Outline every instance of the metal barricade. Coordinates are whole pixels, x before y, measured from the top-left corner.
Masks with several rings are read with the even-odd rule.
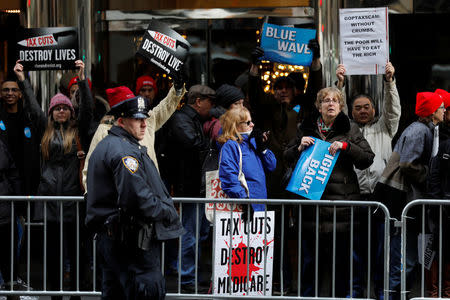
[[[390,217],[389,212],[385,206],[379,202],[359,201],[333,201],[321,200],[317,201],[307,200],[279,200],[257,199],[216,199],[194,198],[174,198],[175,203],[179,203],[179,212],[182,219],[186,205],[195,204],[195,263],[194,288],[192,293],[182,293],[181,282],[181,267],[183,259],[181,250],[183,247],[181,238],[178,244],[178,272],[176,280],[177,284],[176,291],[168,290],[167,299],[258,299],[262,298],[273,299],[287,298],[292,299],[344,299],[345,295],[337,298],[335,291],[337,279],[342,274],[337,274],[335,266],[337,261],[342,258],[337,257],[338,234],[336,229],[338,224],[336,209],[348,208],[349,212],[348,219],[350,223],[349,233],[348,257],[349,279],[348,283],[349,291],[353,291],[353,261],[354,249],[355,209],[360,208],[366,208],[367,245],[362,247],[367,253],[365,264],[366,274],[364,290],[366,290],[365,296],[359,298],[370,299],[372,292],[372,265],[371,261],[372,253],[371,237],[372,233],[372,216],[377,212],[381,213],[385,230],[383,236],[383,294],[386,300],[389,295],[388,285],[389,255],[389,239]],[[238,296],[233,294],[230,288],[224,295],[199,293],[198,281],[199,277],[199,225],[204,212],[203,203],[249,204],[249,202],[266,204],[265,216],[267,216],[267,205],[273,208],[277,208],[277,214],[275,218],[280,218],[280,224],[285,224],[286,218],[286,206],[298,212],[299,220],[295,224],[297,232],[297,254],[298,264],[294,266],[297,272],[297,292],[286,295],[283,289],[284,274],[285,246],[285,225],[279,228],[280,234],[278,242],[280,246],[279,252],[273,254],[275,258],[278,254],[280,258],[279,269],[272,271],[280,274],[280,296],[266,294],[266,288],[261,295],[255,296],[244,295]],[[302,223],[302,211],[306,207],[315,207],[315,232],[313,238],[315,252],[314,259],[314,282],[313,293],[308,296],[302,295],[302,243],[305,233]],[[324,297],[320,287],[319,268],[321,259],[319,255],[321,223],[321,216],[320,209],[331,208],[333,212],[332,223],[332,263],[330,267],[331,280],[331,290],[330,295]],[[211,223],[214,238],[216,232],[215,222]],[[228,253],[232,253],[231,235]],[[232,220],[234,212],[230,211],[230,217]],[[209,290],[214,290],[214,281]],[[213,243],[212,255],[214,256],[214,250],[215,244]],[[214,279],[214,269],[210,276]],[[247,264],[247,279],[249,273]],[[229,271],[231,275],[231,264]],[[264,265],[264,275],[266,270]],[[320,270],[325,273],[328,271]]]
[[[90,283],[91,289],[87,290],[82,290],[80,284],[80,225],[84,223],[84,219],[80,219],[80,215],[85,215],[80,210],[80,204],[84,201],[83,197],[68,196],[62,197],[38,196],[0,196],[0,201],[4,203],[10,203],[11,211],[11,222],[6,225],[10,227],[10,266],[10,270],[9,278],[15,279],[18,275],[14,273],[17,270],[15,250],[18,240],[16,236],[17,228],[16,220],[19,214],[24,218],[24,233],[23,240],[26,240],[26,249],[21,253],[26,253],[25,274],[24,283],[19,289],[16,282],[9,284],[7,288],[0,290],[0,296],[16,295],[27,296],[100,296],[102,292],[96,291],[96,260],[95,241],[93,241],[92,250],[92,261],[88,267],[92,269],[92,282]],[[51,261],[50,264],[58,264],[59,271],[58,286],[49,291],[48,276],[56,276],[53,274],[49,274],[47,254],[48,234],[49,226],[54,227],[56,224],[57,228],[52,228],[60,242],[59,245],[49,245],[58,248],[60,255],[59,257],[50,257]],[[64,252],[68,247],[64,247],[63,241],[69,239],[75,246],[75,265],[70,265],[70,268],[75,268],[77,272],[71,272],[76,275],[75,282],[75,286],[69,290],[64,288],[63,280],[64,268]],[[73,206],[70,209],[75,213],[73,221],[69,222],[53,222],[49,221],[47,214],[50,203],[57,203],[57,220],[64,220],[65,205]],[[32,238],[31,233],[36,228],[42,229],[42,244],[36,245],[32,244]],[[42,208],[43,217],[36,220],[32,213],[32,206],[40,205]],[[42,260],[32,261],[32,251],[37,251],[42,249]],[[65,227],[69,226],[75,230],[75,236],[70,236],[65,238]],[[40,270],[38,274],[34,274],[32,279],[32,270],[36,272],[36,268]],[[19,207],[21,208],[19,213],[17,212]]]
[[[359,201],[296,200],[236,199],[174,198],[182,220],[188,213],[194,216],[193,233],[194,237],[194,289],[188,292],[182,291],[181,278],[181,266],[183,262],[183,238],[177,239],[178,251],[175,259],[178,263],[175,278],[166,277],[167,299],[258,299],[262,298],[273,299],[287,298],[292,299],[344,299],[345,297],[336,294],[342,276],[336,268],[336,265],[343,262],[348,270],[348,290],[353,292],[354,276],[354,259],[355,247],[354,243],[355,233],[359,225],[368,231],[361,234],[367,237],[364,245],[358,245],[366,251],[364,266],[366,276],[364,285],[365,295],[351,296],[352,298],[372,299],[372,266],[373,246],[371,241],[373,216],[376,212],[384,225],[383,246],[384,257],[382,263],[384,271],[382,280],[384,297],[388,297],[389,243],[389,212],[383,204],[377,202]],[[233,295],[231,287],[222,295],[212,295],[200,290],[198,285],[200,264],[213,261],[210,256],[199,256],[201,233],[201,221],[204,216],[204,203],[250,204],[250,202],[266,204],[263,220],[264,237],[266,237],[267,210],[275,210],[275,221],[278,225],[275,241],[280,249],[273,253],[273,258],[280,261],[272,274],[279,274],[279,295],[272,295],[266,292],[266,281],[264,280],[263,292],[257,296],[244,295],[240,296]],[[88,289],[81,287],[80,281],[80,229],[85,220],[81,219],[80,204],[84,201],[82,197],[10,196],[1,196],[0,201],[11,202],[11,212],[10,239],[14,242],[16,208],[25,203],[25,223],[26,249],[26,263],[25,290],[17,290],[12,286],[0,291],[0,296],[9,295],[40,296],[100,296],[100,288],[96,286],[97,272],[97,264],[95,246],[95,240],[92,241],[92,261],[89,265],[93,279]],[[47,213],[47,207],[50,202],[60,203],[58,210],[58,219],[64,219],[65,203],[73,202],[75,206],[75,236],[71,236],[75,241],[76,263],[70,267],[76,267],[76,286],[71,289],[65,289],[63,284],[64,252],[66,246],[63,244],[66,222],[58,222],[59,244],[54,246],[59,248],[60,256],[50,258],[57,261],[59,271],[58,286],[49,290],[47,251],[49,223]],[[331,213],[329,220],[331,225],[329,235],[330,252],[325,254],[331,256],[330,266],[322,266],[322,251],[324,218],[322,214],[324,210]],[[314,252],[312,265],[313,273],[305,275],[303,271],[302,251],[305,249],[302,243],[309,238]],[[292,265],[292,273],[297,275],[296,291],[286,294],[284,289],[286,285],[285,270],[287,263]],[[342,241],[339,227],[342,221],[341,209],[345,209],[345,219],[350,225],[344,231],[347,238],[344,247],[348,262],[339,256]],[[38,203],[44,207],[42,220],[35,221],[30,208]],[[161,267],[165,275],[165,251],[177,249],[168,241],[162,244],[162,258]],[[32,228],[42,229],[42,244],[32,244]],[[306,295],[302,291],[303,278],[313,277],[310,294]],[[36,266],[31,254],[38,247],[43,248],[42,261],[38,261]],[[329,274],[330,278],[326,279],[329,284],[328,295],[321,289],[322,274]],[[230,235],[228,254],[229,271],[232,275],[232,244]],[[11,278],[15,278],[14,269],[14,243],[11,243]],[[245,284],[248,290],[248,267],[251,256],[247,255],[247,268]],[[38,268],[42,275],[35,279],[32,274]],[[211,226],[213,238],[217,232],[214,221]],[[311,220],[314,227],[310,231],[306,224]],[[297,215],[297,219],[291,224],[291,214]],[[210,271],[210,279],[214,277],[214,265]],[[265,258],[263,271],[265,276],[267,260]],[[287,242],[297,246],[290,249]],[[212,242],[212,256],[216,245]],[[361,208],[365,217],[363,222],[361,216]],[[288,228],[291,240],[286,237]],[[246,206],[247,213],[250,214],[249,206]],[[42,262],[42,271],[38,266]],[[231,221],[234,213],[230,212]],[[294,265],[287,261],[295,261]],[[210,287],[214,289],[214,281]],[[267,252],[263,252],[267,257]]]
[[[408,276],[407,268],[412,268],[410,259],[408,259],[409,253],[414,253],[418,260],[413,263],[421,262],[420,267],[420,294],[416,297],[409,294],[409,299],[440,299],[450,297],[450,271],[445,272],[444,267],[450,268],[450,253],[447,243],[446,250],[443,245],[448,242],[449,237],[448,233],[450,224],[449,216],[450,206],[450,200],[419,199],[411,202],[406,205],[402,212],[401,261],[401,299],[406,300],[412,283]],[[427,283],[425,278],[427,272],[437,272],[436,276],[438,277],[437,288],[437,295],[432,298],[430,296],[426,297],[425,287]],[[438,269],[430,270],[426,271],[426,265],[431,266],[433,260],[437,260]],[[408,230],[408,220],[416,220],[416,225],[412,230]],[[444,281],[447,283],[447,295],[444,295],[443,289]],[[430,246],[434,243],[437,247],[437,253],[433,253],[435,247]],[[412,243],[410,235],[414,235]],[[429,228],[432,222],[434,228]],[[444,230],[447,234],[443,235]],[[417,236],[421,236],[420,240]]]

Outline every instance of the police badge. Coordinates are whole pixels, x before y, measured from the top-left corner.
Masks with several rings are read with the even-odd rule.
[[[138,170],[139,165],[138,161],[134,157],[128,156],[122,158],[122,161],[125,167],[133,174]]]

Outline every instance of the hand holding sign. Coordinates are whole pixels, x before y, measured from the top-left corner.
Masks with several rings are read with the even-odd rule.
[[[385,77],[386,81],[390,82],[391,81],[393,80],[393,75],[394,77],[395,70],[391,62],[388,62],[386,65],[386,70]]]
[[[343,64],[339,64],[336,70],[336,74],[338,81],[337,86],[340,90],[343,87],[344,83],[346,70],[344,65]]]
[[[302,136],[301,142],[298,148],[298,151],[301,152],[309,146],[314,144],[315,139],[313,137],[305,136],[303,138]]]
[[[24,81],[25,79],[24,71],[23,70],[23,66],[20,62],[20,60],[17,60],[14,68],[14,72],[16,75],[19,81]]]
[[[339,155],[338,148],[342,149],[342,142],[336,142],[332,144],[322,140],[311,137],[302,137],[302,143],[306,146],[302,152],[286,189],[287,190],[309,199],[317,200],[321,198]],[[331,155],[331,151],[335,153],[335,155]]]
[[[78,70],[78,74],[79,80],[85,80],[85,75],[84,71],[85,69],[85,65],[83,61],[81,60],[76,60],[75,63],[75,67],[80,70]]]
[[[328,149],[330,154],[334,156],[337,152],[338,151],[342,149],[343,147],[343,143],[344,142],[336,141],[332,143]]]

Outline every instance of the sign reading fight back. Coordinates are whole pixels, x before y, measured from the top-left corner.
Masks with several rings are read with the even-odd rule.
[[[137,53],[156,66],[173,78],[177,78],[179,75],[185,62],[191,45],[179,34],[173,30],[166,24],[151,19],[149,26],[145,32]]]
[[[263,60],[268,60],[274,62],[296,65],[310,66],[312,62],[312,52],[307,46],[310,40],[315,38],[316,34],[316,30],[310,29],[304,29],[273,25],[274,24],[264,23],[261,38],[261,46],[264,50],[264,55]]]
[[[330,154],[328,149],[331,144],[327,142],[315,138],[315,143],[307,148],[302,152],[295,168],[293,172],[289,183],[286,190],[312,200],[317,200],[321,199],[323,193],[339,155],[340,151],[337,152],[334,156]]]
[[[17,57],[26,70],[56,70],[75,69],[75,62],[79,56],[78,32],[76,27],[49,27],[45,28],[31,28],[19,30],[17,37]]]

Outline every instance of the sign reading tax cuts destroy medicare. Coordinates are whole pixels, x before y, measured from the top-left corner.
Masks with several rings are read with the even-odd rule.
[[[215,222],[215,241],[214,270],[214,294],[251,295],[255,296],[272,295],[272,272],[274,249],[274,235],[275,217],[273,211],[267,211],[267,219],[264,212],[255,212],[252,221],[248,224],[244,222],[241,217],[242,213],[233,213],[233,219],[230,218],[230,213],[226,212],[217,212]]]
[[[381,74],[385,74],[385,66],[389,59],[388,20],[388,8],[383,7],[381,8],[341,9],[340,10],[340,40],[341,62],[345,66],[347,75]]]
[[[316,35],[316,30],[295,28],[275,25],[274,24],[264,23],[262,33],[260,46],[264,49],[264,56],[262,59],[286,64],[310,66],[312,61],[312,51],[307,47],[309,40],[314,39]]]
[[[337,152],[334,156],[330,154],[328,149],[331,144],[322,140],[314,138],[315,142],[304,150],[302,152],[286,189],[287,190],[309,199],[316,200],[322,199],[321,198],[339,155],[340,151]]]
[[[179,77],[190,48],[190,44],[179,34],[170,28],[167,24],[153,20],[151,20],[149,26],[145,32],[137,53],[144,58],[158,67],[164,72],[173,78]]]
[[[19,30],[17,34],[17,57],[26,70],[52,70],[75,69],[75,60],[79,58],[78,32],[76,27],[49,27],[47,28],[31,28]]]

